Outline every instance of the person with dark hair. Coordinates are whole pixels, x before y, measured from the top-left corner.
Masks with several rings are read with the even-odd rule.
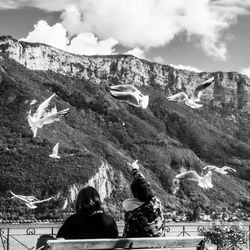
[[[68,218],[66,220],[59,230],[57,234],[57,238],[72,239],[80,239],[103,238],[118,238],[118,231],[116,223],[112,217],[104,212],[101,201],[100,196],[96,189],[90,186],[87,186],[80,190],[76,202],[76,213],[72,215]]]
[[[127,163],[132,173],[133,180],[130,186],[133,197],[123,201],[123,207],[125,211],[125,225],[123,235],[123,237],[165,237],[164,221],[161,204],[160,200],[156,197],[151,187],[150,183],[148,183],[143,175],[139,170],[139,166],[136,160],[133,164]]]

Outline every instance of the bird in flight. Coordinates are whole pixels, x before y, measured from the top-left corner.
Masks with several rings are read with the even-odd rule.
[[[217,172],[221,174],[225,174],[224,175],[228,174],[228,171],[231,171],[236,172],[236,170],[228,166],[224,166],[220,168],[216,166],[212,165],[207,165],[209,166],[206,166],[202,169],[207,170],[205,169],[212,171],[210,170]]]
[[[58,156],[58,152],[59,144],[58,142],[53,148],[52,154],[48,155],[52,158],[56,158],[59,159],[62,157]]]
[[[69,108],[65,109],[61,111],[57,112],[56,106],[49,111],[45,111],[48,106],[50,101],[55,95],[56,94],[53,94],[43,102],[40,104],[35,113],[31,114],[31,110],[29,110],[27,118],[30,126],[33,133],[33,136],[36,137],[37,132],[38,128],[42,128],[44,125],[52,123],[56,121],[60,121],[60,118],[66,114],[68,112]]]
[[[110,89],[110,94],[117,99],[127,102],[127,103],[136,107],[140,107],[144,109],[146,109],[148,105],[149,100],[149,96],[147,95],[143,95],[140,90],[139,90],[135,87],[131,85],[116,85],[114,86],[110,86],[111,90]]]
[[[26,206],[30,208],[30,209],[34,209],[38,207],[34,204],[37,204],[48,201],[54,198],[55,197],[51,197],[43,200],[40,200],[33,196],[29,196],[17,195],[12,192],[11,190],[10,192],[12,196],[11,199],[18,199],[24,202]]]
[[[199,103],[200,101],[201,96],[206,88],[214,81],[214,77],[212,77],[210,78],[199,85],[195,88],[190,98],[188,96],[185,92],[180,92],[176,94],[172,95],[166,98],[170,101],[184,102],[186,105],[194,109],[200,108],[204,105]]]
[[[200,176],[196,171],[191,170],[183,173],[179,174],[175,176],[176,179],[180,179],[191,180],[197,182],[199,186],[205,189],[208,189],[213,187],[212,180],[211,175],[212,177],[212,172],[210,171],[205,175],[204,176]]]

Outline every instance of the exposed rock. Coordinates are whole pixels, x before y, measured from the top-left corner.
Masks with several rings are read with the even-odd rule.
[[[234,72],[204,72],[198,73],[185,70],[176,69],[168,65],[164,65],[147,61],[128,55],[98,56],[82,56],[69,53],[44,44],[22,42],[24,41],[18,41],[10,37],[0,37],[0,52],[24,65],[29,69],[36,70],[51,70],[58,73],[80,77],[91,80],[97,84],[133,84],[139,86],[144,86],[155,85],[166,91],[166,94],[171,94],[180,91],[184,91],[190,95],[195,87],[205,80],[213,75],[215,76],[215,83],[208,87],[203,98],[213,100],[221,105],[230,105],[237,109],[250,108],[250,79],[244,75]]]

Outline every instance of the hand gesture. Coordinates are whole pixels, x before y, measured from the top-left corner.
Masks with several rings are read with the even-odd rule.
[[[132,164],[128,162],[128,164],[131,169],[131,170],[135,169],[139,170],[139,165],[137,164],[138,160],[135,160]]]

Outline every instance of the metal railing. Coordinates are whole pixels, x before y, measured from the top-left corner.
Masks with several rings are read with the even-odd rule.
[[[48,223],[46,224],[0,224],[0,250],[31,250],[35,249],[35,243],[39,236],[45,234],[55,236],[62,224],[60,223]],[[213,223],[200,222],[192,223],[180,222],[178,223],[166,223],[165,227],[167,234],[167,236],[171,237],[196,236],[201,235],[202,230],[209,227]],[[119,234],[121,236],[123,231],[124,223],[122,222],[117,222]],[[250,222],[244,222],[240,224],[250,233]],[[232,225],[232,223],[228,223],[228,225]],[[250,249],[249,244],[247,248]],[[224,222],[223,225],[227,225]],[[248,244],[250,240],[249,237]],[[234,223],[237,224],[237,222]]]

